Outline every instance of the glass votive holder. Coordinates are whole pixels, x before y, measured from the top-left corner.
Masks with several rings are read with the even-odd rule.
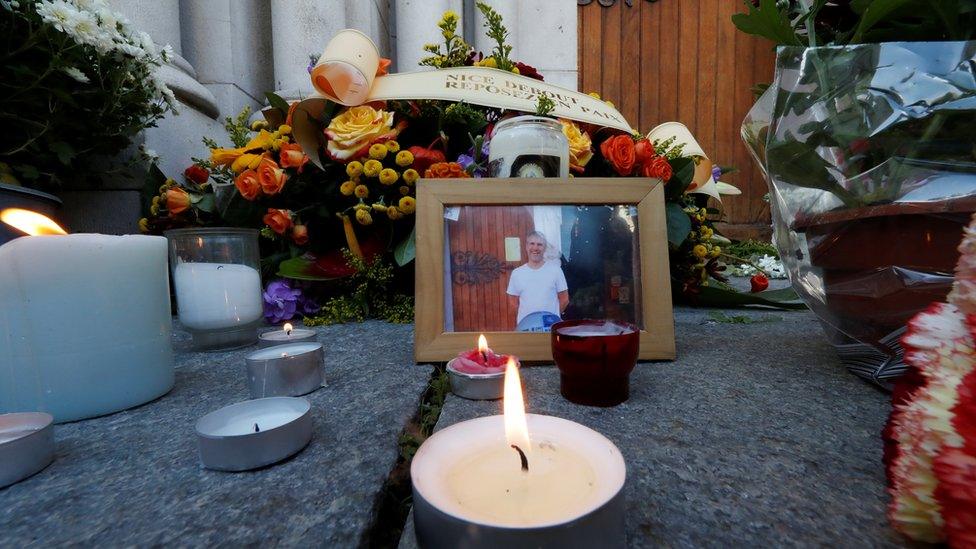
[[[553,358],[560,372],[560,387],[563,397],[576,404],[607,407],[614,406],[626,401],[629,396],[629,376],[635,366],[639,351],[639,328],[632,324],[611,320],[580,319],[562,321],[552,325],[550,334]]]
[[[200,350],[229,349],[248,345],[257,341],[257,331],[263,312],[258,231],[253,229],[229,228],[187,228],[164,232],[169,242],[170,262],[180,324],[192,335],[192,348]]]

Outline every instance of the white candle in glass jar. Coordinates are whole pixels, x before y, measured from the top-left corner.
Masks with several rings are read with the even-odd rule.
[[[503,120],[495,127],[489,146],[489,177],[569,177],[569,141],[562,132],[562,124],[551,118],[526,115]]]
[[[262,316],[263,310],[260,273],[248,265],[193,262],[178,263],[174,269],[174,284],[177,297],[179,320],[188,328],[196,330],[213,330],[249,324],[256,321]]]

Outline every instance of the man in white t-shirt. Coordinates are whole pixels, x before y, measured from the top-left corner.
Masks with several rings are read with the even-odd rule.
[[[569,302],[567,281],[558,261],[547,262],[543,256],[547,245],[545,237],[537,230],[526,236],[526,251],[528,258],[527,263],[513,270],[508,285],[507,292],[511,306],[517,309],[515,327],[529,314],[540,312],[560,316]]]

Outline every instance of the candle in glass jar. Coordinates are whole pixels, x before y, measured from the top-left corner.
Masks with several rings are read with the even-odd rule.
[[[258,320],[263,315],[263,305],[261,299],[261,283],[259,271],[249,266],[238,264],[186,262],[176,265],[173,276],[179,310],[180,321],[188,328],[199,330],[211,330],[249,324]]]
[[[505,119],[495,127],[489,146],[489,177],[569,177],[569,143],[562,131],[562,124],[551,118],[528,115]]]

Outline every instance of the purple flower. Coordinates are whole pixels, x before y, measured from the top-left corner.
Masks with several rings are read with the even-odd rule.
[[[467,152],[459,155],[456,161],[461,167],[470,172],[473,177],[478,178],[485,177],[487,174],[486,166],[489,152],[489,148],[486,142],[482,147],[481,162],[475,165],[474,154],[474,147],[470,148]],[[474,163],[475,167],[473,171],[468,169]]]
[[[298,310],[300,298],[302,293],[300,289],[292,289],[286,280],[276,280],[268,284],[263,294],[264,304],[264,316],[269,323],[276,324],[293,318]]]
[[[713,165],[712,170],[712,176],[714,180],[718,181],[720,177],[723,173],[723,171],[721,167],[717,165]]]

